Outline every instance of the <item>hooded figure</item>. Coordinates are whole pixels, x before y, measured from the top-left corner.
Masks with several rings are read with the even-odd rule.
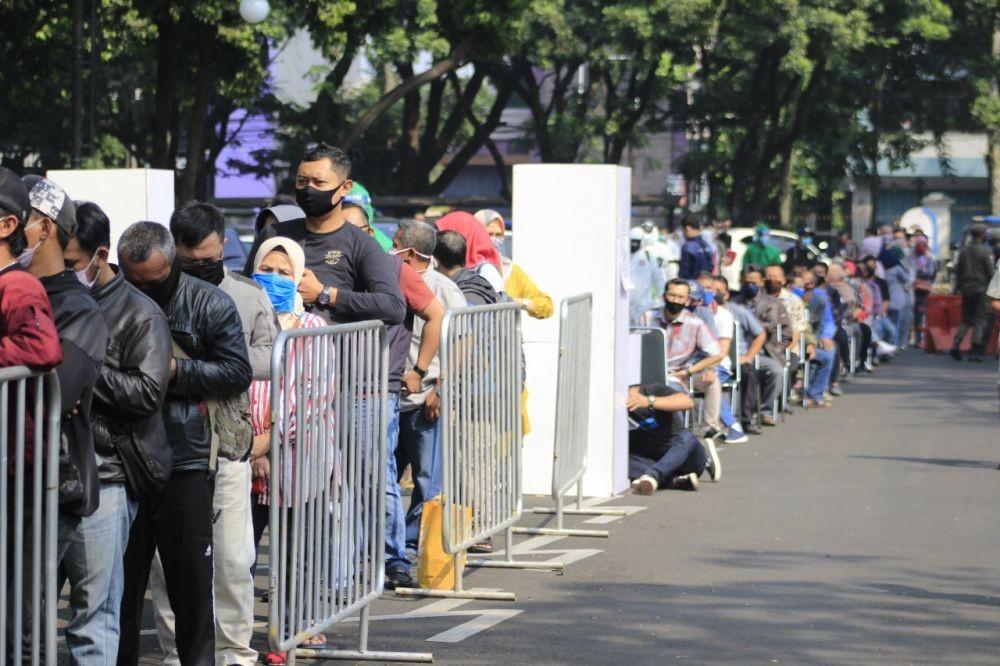
[[[743,258],[742,265],[744,267],[755,264],[765,268],[769,266],[781,264],[781,254],[777,247],[769,244],[770,232],[768,225],[762,223],[757,225],[754,235],[754,240],[747,248]]]

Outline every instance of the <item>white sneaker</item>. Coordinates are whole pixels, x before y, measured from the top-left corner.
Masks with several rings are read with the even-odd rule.
[[[898,350],[896,346],[880,340],[876,344],[878,353],[883,356],[891,356],[895,354]]]
[[[721,478],[722,473],[721,462],[716,446],[712,438],[703,439],[708,457],[708,471],[713,482],[718,482]]]
[[[658,482],[654,477],[647,475],[643,475],[631,483],[631,491],[633,494],[646,495],[651,495],[658,489]]]

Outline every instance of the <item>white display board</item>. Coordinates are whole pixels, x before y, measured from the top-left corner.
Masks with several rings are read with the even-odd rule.
[[[174,208],[174,174],[171,170],[148,169],[91,169],[87,170],[52,170],[46,173],[46,177],[63,187],[73,200],[84,200],[96,203],[109,216],[111,236],[110,261],[117,262],[117,246],[118,240],[125,228],[138,221],[148,220],[167,225]]]
[[[549,494],[551,482],[558,349],[559,305],[562,298],[585,292],[593,293],[593,320],[588,462],[583,491],[590,496],[609,496],[628,488],[628,432],[624,404],[627,391],[629,242],[631,187],[631,169],[612,165],[578,165],[532,164],[513,167],[513,261],[524,269],[538,287],[552,296],[556,314],[546,321],[524,317],[523,331],[527,370],[528,407],[532,430],[524,442],[524,492]]]

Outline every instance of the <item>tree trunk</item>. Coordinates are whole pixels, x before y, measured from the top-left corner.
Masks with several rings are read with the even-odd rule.
[[[153,122],[153,135],[150,162],[152,167],[171,169],[170,154],[172,116],[174,104],[174,25],[167,11],[158,23],[158,32],[156,46],[156,57],[155,108]]]
[[[994,126],[989,128],[989,151],[988,162],[990,182],[990,201],[992,214],[1000,213],[1000,127]],[[995,61],[1000,59],[1000,29],[995,29],[993,34],[992,55]],[[1000,95],[1000,91],[996,78],[994,77],[991,92],[995,105]]]
[[[784,229],[792,229],[793,197],[793,179],[796,157],[796,153],[793,148],[788,154],[783,162],[783,165],[779,187],[779,199],[778,204],[779,226]]]
[[[198,178],[202,172],[201,167],[204,157],[204,147],[205,125],[212,85],[211,61],[212,51],[212,38],[205,34],[199,57],[199,62],[191,124],[189,129],[186,165],[183,174],[179,197],[182,203],[191,201],[195,198],[198,187]]]

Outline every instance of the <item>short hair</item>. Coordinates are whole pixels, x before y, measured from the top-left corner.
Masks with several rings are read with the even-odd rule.
[[[278,194],[271,199],[266,208],[282,205],[290,205],[297,206],[298,204],[293,196],[286,194]]]
[[[95,203],[87,201],[76,202],[76,211],[77,227],[75,237],[80,247],[92,257],[100,247],[110,248],[110,222],[103,210]]]
[[[781,275],[784,276],[785,272],[783,266],[780,264],[774,264],[764,267],[764,271],[761,275],[766,275],[766,271],[770,269],[776,269],[781,271]]]
[[[822,266],[827,272],[829,269],[829,265],[824,262],[821,261],[817,261],[812,264],[813,273],[815,268],[819,266]]]
[[[433,255],[437,244],[436,232],[433,227],[425,223],[417,221],[405,220],[400,223],[399,235],[400,241],[405,247],[411,248],[420,254],[429,257]]]
[[[969,227],[968,234],[970,238],[978,240],[984,238],[986,234],[986,230],[985,226],[977,225],[973,225]]]
[[[8,210],[0,205],[0,217],[13,216],[18,220],[14,231],[8,236],[4,238],[0,238],[0,242],[7,243],[9,251],[15,257],[23,253],[27,246],[27,241],[25,233],[26,222],[21,219],[21,213]]]
[[[350,177],[351,173],[351,162],[346,152],[339,148],[327,144],[323,142],[308,145],[300,161],[303,162],[313,162],[325,159],[329,160],[331,167],[341,178],[346,179]]]
[[[710,271],[701,271],[697,276],[696,280],[700,280],[703,278],[707,278],[711,279],[715,277]]]
[[[763,269],[761,265],[757,264],[749,264],[742,269],[742,275],[746,275],[753,272],[763,275]]]
[[[681,278],[674,278],[667,282],[664,291],[665,295],[671,285],[678,286],[682,286],[686,288],[689,295],[691,292],[691,286],[689,282]]]
[[[214,232],[218,234],[220,241],[225,242],[225,218],[221,210],[211,204],[203,203],[192,203],[174,211],[170,219],[170,232],[175,243],[189,247],[195,247],[201,243]]]
[[[466,250],[466,242],[463,236],[455,231],[447,230],[438,233],[436,237],[436,243],[433,253],[434,258],[446,269],[450,269],[459,266],[465,266]]]
[[[701,227],[701,223],[697,216],[692,214],[684,215],[682,222],[683,227],[688,227],[700,229]]]
[[[713,275],[713,280],[717,282],[721,282],[724,286],[726,291],[730,290],[729,289],[729,284],[728,280],[725,276],[721,275]]]
[[[175,246],[173,237],[169,229],[161,224],[150,221],[141,221],[133,224],[124,231],[118,242],[117,251],[119,255],[128,255],[131,261],[142,262],[148,260],[154,251],[160,252],[168,262],[173,262],[175,255]]]

